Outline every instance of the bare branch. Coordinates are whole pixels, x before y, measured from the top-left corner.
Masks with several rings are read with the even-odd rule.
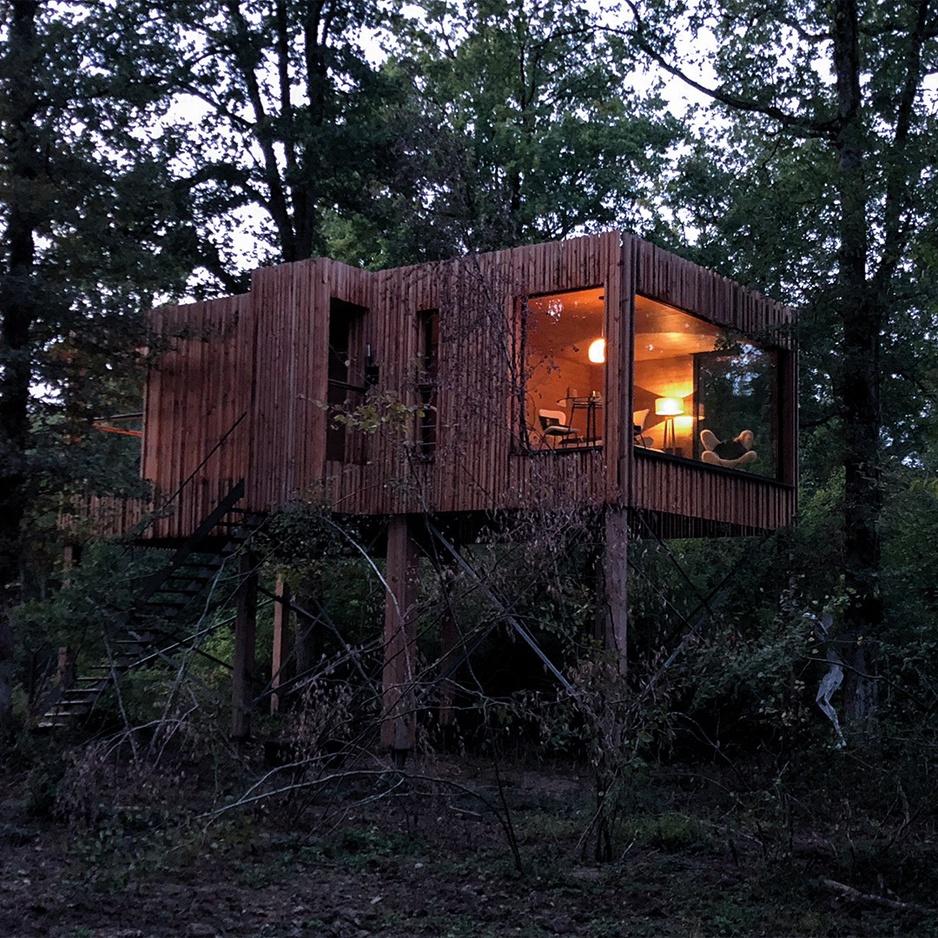
[[[731,93],[722,88],[707,86],[693,78],[686,72],[664,57],[647,37],[647,27],[634,0],[625,0],[632,13],[635,25],[630,29],[620,29],[613,27],[602,27],[605,31],[622,36],[635,44],[668,74],[715,101],[739,111],[763,115],[779,123],[798,136],[806,138],[831,138],[839,131],[841,122],[837,117],[824,121],[813,120],[789,113],[773,105],[763,103]]]
[[[828,888],[838,893],[843,897],[852,901],[865,903],[894,910],[916,910],[925,911],[926,907],[913,903],[909,903],[870,893],[864,893],[851,886],[829,879],[825,878],[820,881]]]

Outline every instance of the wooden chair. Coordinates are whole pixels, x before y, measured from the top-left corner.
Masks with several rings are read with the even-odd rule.
[[[633,438],[635,446],[640,446],[644,448],[649,448],[653,446],[653,437],[644,435],[644,424],[650,409],[650,408],[633,411]]]

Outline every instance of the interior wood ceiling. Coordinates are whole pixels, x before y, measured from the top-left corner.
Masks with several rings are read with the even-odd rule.
[[[604,319],[604,290],[601,286],[589,289],[529,297],[527,303],[529,311],[536,314],[529,319],[528,332],[528,341],[532,349],[540,350],[552,349],[559,352],[564,347],[582,348],[584,353],[593,340],[602,336]]]
[[[604,316],[604,290],[601,286],[587,289],[529,297],[527,303],[531,315],[528,325],[528,342],[532,351],[552,351],[559,353],[563,349],[585,352],[590,342],[602,335]],[[663,303],[640,296],[635,297],[635,361],[647,361],[685,356],[714,349],[721,330],[717,326]]]
[[[635,297],[635,326],[634,355],[636,362],[690,355],[697,352],[713,350],[721,329],[708,322],[690,315],[665,304],[640,296]]]

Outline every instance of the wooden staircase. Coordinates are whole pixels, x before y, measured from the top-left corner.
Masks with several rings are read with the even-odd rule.
[[[213,589],[226,567],[235,570],[229,562],[243,547],[257,528],[257,522],[237,510],[234,505],[244,496],[245,486],[241,480],[225,497],[173,555],[167,565],[144,581],[130,611],[124,616],[108,662],[93,667],[66,689],[58,690],[42,705],[42,714],[35,723],[36,729],[48,729],[70,725],[89,717],[103,693],[129,671],[164,661],[170,662],[181,651],[192,647],[206,633],[195,628],[191,618],[197,608],[211,606]],[[224,592],[226,599],[231,595],[230,585]]]

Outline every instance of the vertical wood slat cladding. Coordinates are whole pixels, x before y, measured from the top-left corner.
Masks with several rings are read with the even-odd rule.
[[[156,537],[181,537],[189,533],[243,474],[250,438],[250,415],[241,421],[222,446],[212,450],[249,408],[253,379],[250,360],[245,355],[253,346],[250,296],[244,295],[181,306],[167,306],[152,313],[152,331],[166,347],[150,374],[145,404],[142,468],[144,477],[154,481],[153,508],[158,511],[166,506],[167,514],[153,525],[150,533]],[[204,460],[195,478],[167,507],[167,503]]]
[[[740,528],[778,527],[788,522],[794,507],[794,489],[742,473],[717,472],[698,463],[636,453],[632,441],[632,343],[636,293],[788,346],[791,311],[715,274],[628,235],[610,233],[374,273],[321,258],[255,271],[250,295],[156,311],[153,329],[169,337],[170,349],[154,369],[148,385],[143,468],[163,499],[173,492],[245,409],[249,415],[189,488],[178,511],[157,528],[162,537],[188,533],[222,495],[225,484],[243,477],[249,482],[244,506],[262,512],[298,496],[323,500],[341,512],[382,515],[425,511],[454,512],[611,505],[643,509],[656,516],[728,523]],[[512,362],[519,303],[523,296],[599,287],[605,295],[606,357],[602,449],[521,453],[517,417],[518,362]],[[330,311],[334,300],[363,310],[349,328],[349,384],[363,382],[366,349],[370,348],[378,374],[375,391],[380,419],[373,433],[346,428],[344,461],[326,459]],[[438,383],[435,451],[429,459],[420,451],[418,433],[419,311],[439,309]],[[789,420],[782,431],[783,480],[794,483],[794,366],[790,355],[781,386]]]

